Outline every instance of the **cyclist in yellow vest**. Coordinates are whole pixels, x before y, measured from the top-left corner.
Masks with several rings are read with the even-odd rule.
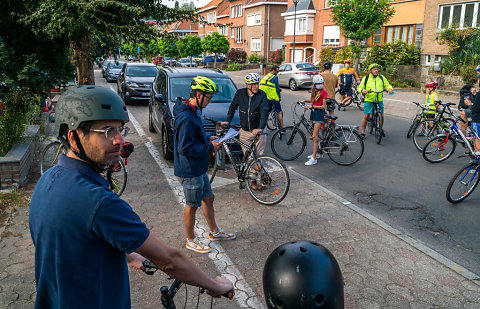
[[[259,89],[265,92],[269,103],[270,107],[274,106],[273,107],[278,116],[280,127],[283,127],[283,114],[280,102],[281,98],[280,92],[282,91],[280,88],[277,75],[279,71],[279,65],[273,65],[270,73],[268,74],[261,80]]]
[[[426,118],[432,119],[434,118],[439,104],[438,104],[440,100],[438,95],[435,91],[436,87],[438,86],[438,82],[429,82],[425,85],[426,91],[426,99],[425,106]]]

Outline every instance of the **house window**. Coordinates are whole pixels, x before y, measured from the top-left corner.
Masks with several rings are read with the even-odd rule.
[[[373,44],[376,45],[382,44],[381,43],[381,35],[382,31],[383,30],[379,29],[375,31]]]
[[[431,65],[431,55],[426,55],[425,58],[425,64],[427,65]]]
[[[259,38],[252,38],[251,45],[251,51],[261,51],[261,39]]]
[[[261,12],[247,15],[247,26],[251,26],[260,25],[261,23]]]
[[[242,5],[240,4],[241,5],[232,6],[231,8],[231,12],[230,17],[232,18],[239,17],[243,16],[242,9]]]
[[[456,28],[461,28],[478,27],[478,17],[480,2],[468,2],[470,3],[451,4],[441,5],[439,11],[439,15],[437,26],[438,29],[444,29],[449,27]]]
[[[396,26],[386,27],[386,36],[385,40],[387,43],[391,43],[395,41],[400,41],[404,42],[408,44],[413,44],[414,42],[414,37],[416,26],[414,25],[405,25],[401,26]]]
[[[324,37],[323,43],[326,45],[339,45],[340,33],[340,28],[337,26],[324,26],[324,30],[323,39]]]
[[[298,21],[298,28],[297,28],[299,33],[303,33],[306,32],[307,24],[307,19],[305,18],[300,18]]]
[[[231,37],[234,38],[236,44],[237,43],[243,43],[242,38],[242,27],[231,27]]]
[[[207,21],[209,24],[217,22],[216,21],[216,12],[212,12],[214,13],[208,13],[207,16]]]
[[[228,36],[228,27],[224,25],[220,25],[218,28],[218,33],[225,36]]]

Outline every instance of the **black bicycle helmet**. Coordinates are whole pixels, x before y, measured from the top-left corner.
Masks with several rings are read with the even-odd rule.
[[[282,245],[275,249],[268,257],[263,270],[263,281],[264,293],[268,309],[311,309],[309,308],[335,309],[344,308],[343,280],[340,268],[335,258],[328,249],[314,242],[308,241],[294,241]]]
[[[331,70],[333,65],[333,63],[329,61],[326,61],[323,66],[324,66],[324,69],[329,70]]]

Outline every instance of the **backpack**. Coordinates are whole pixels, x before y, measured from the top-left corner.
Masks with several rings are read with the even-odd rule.
[[[471,90],[473,87],[472,85],[468,84],[462,87],[459,92],[460,94],[459,108],[464,109],[469,109],[469,106],[465,104],[465,98],[471,99],[470,100],[470,101],[474,102],[474,97],[471,92]]]
[[[339,77],[340,81],[340,85],[341,85],[345,87],[350,87],[353,83],[353,73],[342,73]]]
[[[368,74],[367,75],[365,79],[364,87],[366,87],[369,77],[370,73]],[[379,76],[382,82],[383,85],[384,83],[383,76],[379,74],[378,76]],[[385,87],[383,87],[384,89],[385,91]]]

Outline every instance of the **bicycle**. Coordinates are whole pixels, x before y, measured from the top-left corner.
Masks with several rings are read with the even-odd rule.
[[[241,159],[233,155],[227,143],[223,143],[221,148],[218,149],[215,156],[225,160],[224,154],[226,154],[231,163],[236,174],[240,189],[247,188],[248,193],[258,202],[265,205],[274,205],[282,201],[288,193],[290,182],[289,174],[285,164],[272,156],[266,155],[256,156],[256,141],[263,132],[260,132],[255,138],[250,145],[243,143],[237,137],[233,137],[229,140],[240,145],[246,150]],[[216,136],[220,138],[224,136],[226,132],[226,127],[232,128],[232,126],[223,126],[215,120],[204,117],[204,119],[216,125]],[[212,183],[219,169],[219,166],[225,165],[216,158],[213,161],[213,167],[209,182]],[[263,187],[263,189],[256,189],[252,188],[252,182],[254,182],[259,186]]]
[[[480,157],[476,156],[473,161],[469,163],[460,169],[452,178],[447,186],[446,195],[447,200],[451,203],[459,203],[465,199],[474,191],[478,184],[480,180]]]
[[[167,309],[176,309],[174,298],[179,290],[184,284],[185,288],[185,298],[184,309],[186,306],[188,295],[187,285],[180,281],[175,279],[173,283],[170,285],[170,289],[168,286],[163,286],[160,288],[162,308]],[[145,269],[145,274],[149,275],[153,275],[159,268],[149,260],[146,260],[142,263]],[[229,291],[221,296],[231,299],[229,300],[233,299],[234,293],[233,291]],[[205,289],[199,288],[199,293],[197,299],[197,303],[196,308],[198,308],[200,299],[200,294],[205,293]],[[213,308],[213,297],[211,297],[211,303],[210,307]]]
[[[461,130],[458,127],[456,123],[459,121],[465,122],[461,119],[452,113],[450,115],[456,120],[447,131],[443,134],[438,135],[427,143],[422,150],[422,155],[425,160],[432,163],[438,163],[446,160],[455,152],[457,141],[461,143],[463,147],[467,148],[469,151],[468,157],[474,158],[474,151],[473,140],[476,136],[475,132],[470,132],[469,137],[465,136]],[[460,157],[467,156],[465,155],[461,155]]]
[[[427,115],[425,107],[421,105],[417,102],[411,102],[414,104],[418,107],[416,115],[413,120],[407,133],[406,137],[409,138],[411,137],[415,130],[415,129],[420,121],[425,118],[426,114]]]
[[[335,96],[337,99],[337,95],[340,99],[340,100],[336,100],[338,107],[339,111],[342,107],[344,108],[350,105],[352,102],[356,104],[358,109],[362,111],[364,110],[364,98],[362,93],[357,91],[356,86],[357,88],[357,84],[356,83],[352,85],[352,94],[351,99],[347,100],[343,105],[341,103],[341,98],[340,89],[335,90]]]
[[[345,166],[354,164],[362,157],[364,150],[364,143],[357,131],[358,127],[351,125],[340,125],[336,126],[335,121],[338,117],[334,116],[326,115],[327,121],[319,133],[320,154],[326,153],[331,160],[336,164]],[[275,156],[285,161],[290,161],[299,157],[305,149],[307,141],[305,133],[299,128],[302,124],[309,134],[313,136],[313,127],[310,122],[306,119],[305,114],[306,111],[304,102],[298,101],[292,107],[294,115],[298,117],[299,115],[295,109],[300,106],[304,111],[297,122],[294,117],[294,126],[289,126],[277,131],[272,137],[271,144],[271,148]]]
[[[367,124],[369,129],[369,133],[372,134],[373,130],[375,130],[375,139],[377,144],[380,144],[383,137],[384,137],[383,124],[383,119],[382,114],[380,110],[379,99],[379,94],[384,92],[385,90],[380,91],[378,92],[371,90],[370,90],[366,92],[369,93],[375,93],[376,95],[376,101],[371,103],[373,103],[373,108],[369,118],[368,117]],[[393,93],[392,91],[391,96]]]
[[[121,156],[120,160],[102,173],[102,175],[108,182],[111,190],[120,196],[124,192],[127,181],[127,159],[133,151],[133,144],[126,142],[122,148],[120,156]],[[42,175],[47,170],[57,164],[58,158],[60,154],[66,155],[66,146],[61,141],[57,140],[48,144],[43,150],[40,161],[40,171]]]
[[[442,110],[438,113],[434,119],[425,119],[419,122],[416,127],[413,134],[413,142],[416,148],[421,152],[425,145],[433,138],[437,136],[437,134],[444,133],[449,130],[451,126],[454,122],[454,120],[450,118],[445,118],[444,115],[446,113],[451,115],[452,113],[450,106],[455,105],[455,103],[443,103],[439,102],[439,105],[442,106]]]
[[[277,130],[280,126],[279,120],[278,118],[278,114],[272,106],[272,109],[269,114],[268,117],[267,122],[267,126],[265,127],[271,131]]]

